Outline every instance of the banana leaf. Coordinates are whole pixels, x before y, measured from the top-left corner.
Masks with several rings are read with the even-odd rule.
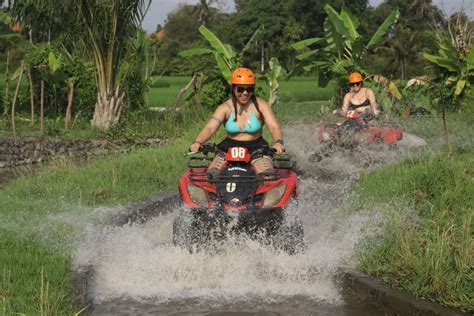
[[[357,31],[357,27],[358,28],[360,24],[357,18],[350,12],[349,12],[345,6],[344,5],[341,11],[340,16],[342,19],[344,24],[348,30],[349,32],[350,38],[351,40],[355,40],[360,37],[360,35]]]
[[[427,111],[431,114],[436,114],[436,111],[432,104],[432,100],[430,100],[430,98],[425,95],[421,94],[422,95],[418,95],[416,101],[415,99],[415,103],[416,107],[425,109]]]
[[[310,38],[292,44],[289,46],[296,50],[299,50],[307,47],[313,44],[315,44],[320,42],[324,39],[322,38]]]
[[[328,18],[333,27],[332,31],[336,30],[338,35],[341,35],[347,38],[351,38],[350,30],[347,28],[343,20],[339,14],[329,5],[328,4],[324,6],[324,9],[328,15]],[[333,32],[333,36],[335,35]]]
[[[233,57],[233,52],[229,51],[228,46],[225,45],[217,38],[218,37],[203,25],[199,26],[199,31],[216,51],[217,53],[222,54],[225,58],[229,59]]]
[[[393,81],[390,81],[388,88],[388,90],[393,97],[399,101],[402,99],[402,95],[396,85]]]
[[[198,56],[206,54],[214,53],[214,51],[210,49],[206,48],[192,48],[178,53],[178,56],[188,58],[186,57],[191,57]]]
[[[388,31],[391,26],[395,23],[396,23],[399,17],[400,13],[398,9],[397,7],[397,9],[392,11],[388,17],[385,20],[379,27],[372,37],[367,45],[367,49],[371,48],[378,43],[381,39]]]
[[[216,52],[215,53],[215,59],[218,67],[223,77],[228,81],[229,81],[231,76],[231,72],[233,68],[220,53]]]
[[[334,46],[335,44],[335,49],[334,53],[339,55],[337,57],[341,57],[343,53],[344,49],[344,40],[342,36],[337,30],[336,26],[331,22],[329,18],[326,18],[324,25],[325,31],[327,35],[326,39],[329,45],[333,44]]]
[[[457,58],[457,50],[451,42],[450,40],[444,39],[438,43],[439,48],[439,52],[442,57],[450,59],[454,59]]]
[[[351,60],[346,59],[342,59],[336,61],[331,68],[331,71],[335,73],[342,74],[347,74],[347,69],[353,67],[353,64]]]
[[[261,36],[263,28],[264,27],[259,27],[253,34],[249,40],[248,40],[246,44],[242,50],[242,54],[252,48],[252,45],[254,41],[258,40]]]
[[[234,48],[229,44],[224,44],[224,46],[229,53],[231,58],[235,57],[237,53],[236,52]],[[225,57],[228,58],[229,58],[229,57]]]
[[[469,52],[467,58],[466,56],[467,65],[467,69],[468,73],[474,70],[474,45],[472,44],[471,44]]]
[[[297,55],[296,58],[299,60],[303,60],[308,59],[308,58],[317,54],[319,50],[314,50],[307,52]]]
[[[453,60],[446,58],[438,56],[435,56],[427,53],[423,53],[423,57],[430,61],[430,62],[434,63],[440,67],[447,69],[448,71],[455,72],[458,70],[458,66],[456,62]]]
[[[465,80],[458,80],[456,86],[456,88],[454,94],[455,96],[459,96],[462,92],[463,91],[465,86],[466,86],[467,81]]]

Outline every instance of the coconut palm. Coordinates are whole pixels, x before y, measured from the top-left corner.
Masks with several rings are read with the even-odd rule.
[[[127,71],[127,64],[126,59],[129,55],[131,50],[129,49],[151,1],[141,0],[72,0],[74,6],[78,13],[79,32],[75,35],[84,48],[91,53],[95,62],[97,78],[96,82],[98,94],[92,121],[92,125],[103,129],[107,129],[119,120],[124,105],[122,83]]]

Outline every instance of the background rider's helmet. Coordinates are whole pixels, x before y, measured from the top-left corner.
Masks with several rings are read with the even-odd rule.
[[[349,84],[360,82],[364,81],[362,75],[358,72],[352,72],[349,76],[348,78]]]
[[[241,67],[243,68],[238,68],[234,70],[231,76],[231,84],[234,85],[255,85],[255,76],[254,74],[250,69]]]

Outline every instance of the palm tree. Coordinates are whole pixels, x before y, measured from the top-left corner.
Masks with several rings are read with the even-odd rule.
[[[130,53],[129,46],[132,42],[147,10],[151,1],[147,0],[72,0],[78,15],[79,31],[77,38],[87,51],[91,52],[96,66],[96,83],[98,94],[92,121],[92,125],[103,129],[107,129],[119,120],[124,105],[122,83],[127,71],[125,60]]]

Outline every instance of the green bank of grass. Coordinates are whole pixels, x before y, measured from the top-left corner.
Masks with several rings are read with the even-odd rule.
[[[0,192],[0,222],[2,222],[2,241],[8,242],[8,247],[1,247],[0,254],[3,272],[8,274],[4,279],[1,290],[0,310],[6,315],[16,314],[39,315],[70,315],[76,312],[71,302],[70,289],[70,271],[71,253],[55,246],[62,241],[79,238],[86,223],[94,222],[94,218],[86,218],[92,209],[101,206],[114,206],[148,198],[162,192],[176,189],[176,181],[185,166],[183,155],[193,136],[189,135],[175,144],[158,149],[142,149],[121,155],[79,165],[71,161],[57,161],[55,165],[35,176],[16,180]],[[49,284],[50,295],[39,300],[44,291],[45,284]],[[55,273],[43,273],[42,279],[37,275],[41,269]],[[52,313],[42,313],[43,306],[48,306]],[[71,217],[73,221],[60,221],[62,213],[65,218]],[[27,238],[28,242],[22,239]]]
[[[73,315],[76,311],[72,307],[71,283],[69,279],[71,261],[69,257],[55,254],[50,251],[40,244],[24,239],[13,233],[5,230],[0,230],[0,264],[3,268],[0,295],[0,314],[5,315],[52,315]]]
[[[362,270],[384,280],[392,286],[410,292],[419,297],[426,298],[442,304],[472,312],[474,308],[472,299],[474,295],[474,258],[471,253],[474,248],[473,234],[474,184],[474,155],[470,154],[457,154],[451,157],[441,155],[433,158],[421,158],[406,161],[400,164],[361,177],[356,190],[365,203],[385,203],[392,205],[404,205],[409,211],[395,210],[395,214],[389,222],[382,238],[379,242],[370,244],[360,257]]]

